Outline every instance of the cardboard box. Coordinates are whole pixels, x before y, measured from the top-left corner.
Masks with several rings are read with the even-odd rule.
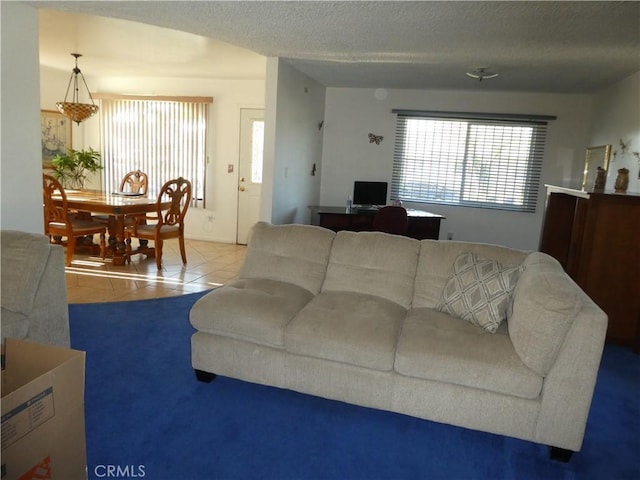
[[[2,371],[1,442],[2,480],[58,479],[63,480],[87,479],[84,403],[85,361],[85,352],[8,338],[4,343],[5,367]]]

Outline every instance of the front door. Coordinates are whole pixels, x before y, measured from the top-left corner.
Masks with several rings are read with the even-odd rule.
[[[238,179],[238,207],[237,230],[237,244],[246,244],[250,228],[257,222],[259,217],[263,164],[264,126],[264,111],[260,109],[241,109],[240,152]]]

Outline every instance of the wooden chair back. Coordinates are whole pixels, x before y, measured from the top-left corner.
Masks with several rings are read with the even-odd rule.
[[[191,195],[192,189],[191,182],[181,177],[168,181],[162,187],[158,196],[157,207],[158,224],[156,228],[161,229],[162,225],[179,226],[182,230],[185,216],[191,202]],[[161,205],[169,199],[171,203],[168,209],[163,210]]]
[[[45,234],[49,236],[50,224],[53,223],[69,226],[67,199],[66,193],[60,182],[51,175],[43,174],[43,193],[44,215],[44,220]],[[62,200],[61,204],[54,203],[53,196],[60,196]]]
[[[402,235],[406,234],[408,227],[408,218],[405,208],[398,206],[385,206],[376,212],[373,223],[373,230],[393,234]]]
[[[123,192],[139,193],[145,195],[147,194],[148,188],[148,178],[147,174],[138,169],[139,170],[133,171],[128,173],[124,176],[120,185],[120,191]]]

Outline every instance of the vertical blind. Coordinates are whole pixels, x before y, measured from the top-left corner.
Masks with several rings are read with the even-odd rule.
[[[103,98],[101,107],[102,129],[102,154],[105,168],[103,179],[105,191],[117,191],[124,176],[130,171],[141,170],[148,175],[149,186],[148,191],[149,196],[156,196],[165,182],[180,177],[187,179],[192,183],[192,206],[205,206],[205,179],[207,123],[208,117],[208,102],[159,100],[119,99]]]
[[[556,117],[434,112],[424,112],[393,110],[397,117],[391,194],[391,198],[411,202],[440,203],[464,206],[535,212],[543,160],[547,121]]]

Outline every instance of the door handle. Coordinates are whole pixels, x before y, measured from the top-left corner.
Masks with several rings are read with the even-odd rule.
[[[239,188],[239,192],[240,190],[241,192],[245,191],[245,187],[244,186],[240,186]]]

